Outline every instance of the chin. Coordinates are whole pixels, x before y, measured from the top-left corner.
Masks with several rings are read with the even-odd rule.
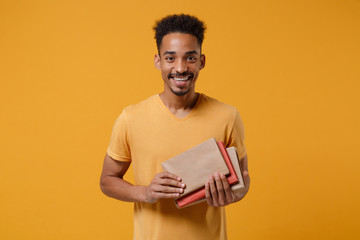
[[[190,88],[186,90],[174,90],[170,88],[170,89],[172,92],[173,93],[177,96],[183,96],[190,92]]]

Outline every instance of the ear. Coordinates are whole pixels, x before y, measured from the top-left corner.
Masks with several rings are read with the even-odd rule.
[[[161,71],[160,57],[159,54],[156,54],[154,58],[154,64],[157,69]]]
[[[200,57],[200,60],[201,64],[200,69],[203,69],[205,66],[206,59],[204,54],[203,53]]]

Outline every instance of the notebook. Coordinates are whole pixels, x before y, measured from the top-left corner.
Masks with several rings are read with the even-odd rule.
[[[209,175],[214,173],[216,171],[225,175],[229,175],[229,170],[223,158],[222,154],[219,149],[218,145],[214,137],[176,156],[167,160],[161,164],[164,171],[170,172],[182,178],[182,182],[186,184],[186,187],[182,196],[186,195],[202,187],[207,180],[208,182]]]

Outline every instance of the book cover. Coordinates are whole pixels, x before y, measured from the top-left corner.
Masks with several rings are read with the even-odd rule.
[[[246,187],[245,186],[244,180],[242,174],[242,170],[240,161],[238,157],[237,151],[235,147],[230,147],[226,149],[230,158],[236,173],[236,174],[238,177],[239,182],[231,186],[231,189],[234,191],[232,192],[236,192]]]
[[[169,159],[161,164],[164,171],[170,172],[182,178],[182,182],[186,184],[184,191],[183,196],[189,193],[202,187],[208,179],[209,175],[217,171],[226,175],[230,172],[224,160],[222,154],[214,137],[208,140],[178,155],[174,157]]]
[[[204,183],[208,181],[208,176],[218,171],[216,170],[209,174],[208,175],[206,180],[202,182],[202,187],[190,193],[191,194],[184,195],[179,198],[175,200],[177,207],[180,208],[187,206],[200,200],[204,198],[205,198],[205,190]],[[234,168],[227,151],[223,142],[219,141],[217,143],[221,153],[223,157],[223,160],[226,164],[229,170],[230,174],[227,178],[228,181],[230,185],[233,185],[239,182],[239,180],[237,176]]]

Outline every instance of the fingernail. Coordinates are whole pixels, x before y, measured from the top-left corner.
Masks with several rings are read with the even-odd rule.
[[[178,179],[176,180],[181,181],[181,178],[179,177],[176,178]]]
[[[181,188],[179,190],[180,193],[183,193],[184,190]]]
[[[215,174],[215,179],[218,179],[219,177],[219,173],[217,171]]]
[[[225,178],[225,175],[221,173],[220,176],[221,178]]]
[[[181,186],[183,189],[185,186],[185,184],[182,183]]]

